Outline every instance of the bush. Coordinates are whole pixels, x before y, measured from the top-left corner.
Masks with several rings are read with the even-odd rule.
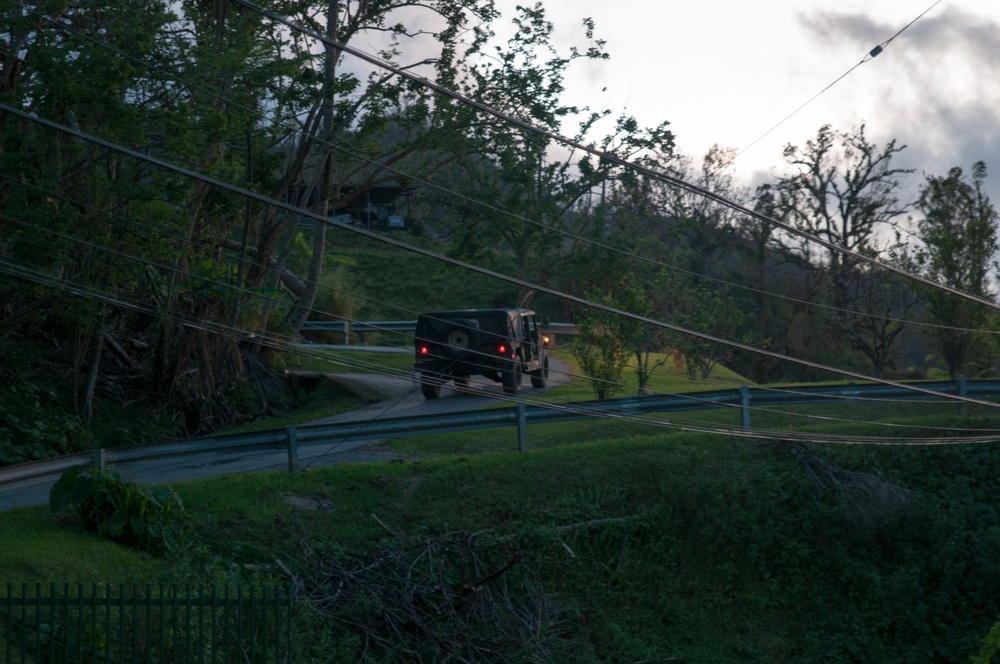
[[[92,446],[92,438],[79,418],[60,409],[64,399],[52,389],[28,382],[14,382],[0,385],[0,466],[21,463],[70,453],[87,449]]]
[[[87,468],[78,465],[65,471],[50,492],[50,507],[53,512],[59,512],[72,505],[86,528],[102,536],[135,549],[159,555],[166,553],[180,543],[180,519],[187,516],[179,496],[167,488],[152,492],[112,470],[104,468]]]

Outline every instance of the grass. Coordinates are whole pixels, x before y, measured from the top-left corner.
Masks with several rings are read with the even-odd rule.
[[[750,381],[720,365],[715,368],[707,381],[699,378],[694,379],[683,373],[677,373],[671,356],[660,353],[651,353],[650,358],[650,367],[661,361],[667,362],[652,372],[646,386],[647,394],[670,394],[725,389],[734,389],[742,385],[753,385]],[[574,344],[566,344],[550,350],[551,355],[570,367],[569,372],[574,378],[573,382],[556,390],[553,396],[561,400],[594,400],[596,395],[590,381],[580,377],[584,374],[579,367],[578,357],[583,351]],[[615,397],[633,396],[638,393],[638,379],[634,357],[630,357],[623,370],[619,389]]]
[[[672,415],[668,426],[636,419],[583,421],[528,427],[529,453],[520,455],[512,428],[400,439],[383,444],[411,460],[311,468],[298,473],[258,473],[178,483],[175,487],[187,507],[195,542],[162,559],[141,554],[82,530],[75,519],[37,507],[0,512],[0,593],[4,583],[181,582],[241,581],[252,585],[276,572],[276,561],[299,572],[309,551],[351,555],[402,548],[446,532],[480,533],[517,552],[572,619],[571,635],[586,644],[580,662],[968,662],[1000,614],[1000,520],[994,498],[1000,470],[1000,445],[913,447],[819,445],[809,448],[830,465],[806,465],[811,453],[800,446],[683,431],[738,426],[738,412],[722,409]],[[422,302],[421,310],[512,304],[513,288],[454,270],[418,256],[349,239],[330,258],[366,275],[363,290],[398,307],[365,302],[356,319],[416,318],[406,303]],[[998,430],[997,412],[974,407],[962,418],[953,404],[884,404],[801,405],[753,412],[753,426],[761,431],[836,434],[846,440],[893,435],[960,436],[969,430]],[[410,372],[412,355],[351,351],[290,356],[288,368],[322,372]],[[356,637],[308,621],[296,625],[301,662],[357,662]],[[289,416],[258,421],[240,431],[277,428],[323,418],[361,405],[329,382],[317,381],[301,408]],[[646,388],[657,394],[736,388],[747,381],[719,367],[708,382],[676,374],[669,359]],[[541,397],[561,402],[595,399],[589,383],[578,379]],[[561,338],[552,355],[575,368],[575,348]],[[635,372],[627,367],[620,397],[636,394]],[[884,498],[905,489],[906,508],[893,510]],[[373,340],[408,347],[409,339],[384,337]],[[530,661],[504,652],[505,662]]]
[[[443,264],[438,261],[409,252],[352,236],[336,242],[337,250],[326,257],[328,265],[347,264],[362,281],[356,289],[372,297],[364,301],[356,317],[361,320],[413,320],[420,312],[444,309],[479,308],[494,306],[515,306],[517,299],[517,287],[503,281]],[[407,235],[406,242],[439,250],[441,245]],[[508,274],[516,272],[510,265],[494,266]],[[498,254],[494,260],[509,263],[512,259]],[[413,303],[421,303],[418,311]]]
[[[0,548],[0,568],[3,572],[0,582],[22,583],[51,582],[83,583],[154,578],[163,572],[162,562],[128,549],[114,545],[96,535],[80,530],[62,519],[49,513],[48,507],[33,507],[7,511],[0,514],[0,541],[5,542]]]
[[[274,416],[262,417],[246,424],[213,434],[218,435],[235,434],[270,430],[292,425],[306,424],[324,418],[355,410],[363,406],[366,402],[331,381],[318,381],[308,381],[309,387],[302,387],[299,406],[292,412]]]
[[[794,431],[809,430],[826,431],[828,423],[835,422],[836,429],[883,420],[891,415],[900,420],[889,435],[906,435],[906,419],[929,417],[949,418],[958,414],[958,407],[949,403],[894,403],[890,412],[883,403],[849,403],[806,405],[753,409],[751,425],[756,428]],[[630,419],[609,421],[596,420],[529,427],[530,448],[539,449],[567,444],[593,437],[602,438],[617,433],[623,436],[649,436],[664,433],[663,423]],[[425,456],[505,452],[516,448],[516,438],[511,430],[481,430],[473,440],[466,434],[444,434],[428,438],[406,438],[387,443],[389,448],[399,453]],[[290,415],[263,419],[230,432],[235,433],[280,428],[290,424],[301,424],[348,411],[361,405],[361,401],[350,396],[332,383],[322,381],[303,406]],[[732,389],[750,382],[721,366],[716,368],[709,380],[694,380],[683,374],[675,374],[671,362],[652,374],[646,387],[649,394],[680,394],[704,391]],[[359,371],[388,372],[413,370],[410,354],[352,351],[326,351],[317,354],[312,370],[334,373],[349,361]],[[675,428],[712,426],[735,427],[740,424],[740,411],[734,407],[675,414],[670,417],[670,426]],[[588,381],[578,378],[538,396],[528,387],[523,395],[539,402],[559,403],[594,400],[596,396]],[[577,351],[570,343],[550,350],[551,356],[567,366],[571,376],[578,376]],[[635,396],[638,388],[634,365],[630,364],[623,373],[622,389],[617,396]],[[993,414],[984,407],[970,407],[969,417],[989,417]],[[655,353],[651,360],[671,359]],[[496,408],[510,407],[507,402],[497,402]],[[289,366],[302,357],[296,354],[289,361]]]

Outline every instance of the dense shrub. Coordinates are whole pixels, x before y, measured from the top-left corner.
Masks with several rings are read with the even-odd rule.
[[[183,519],[186,515],[181,499],[169,487],[152,492],[114,471],[104,468],[86,468],[77,465],[66,470],[52,489],[50,495],[50,507],[54,513],[72,506],[87,529],[127,546],[154,554],[164,554],[182,541]]]
[[[32,461],[89,449],[92,445],[92,438],[78,417],[63,411],[61,397],[49,387],[28,382],[0,384],[0,466]]]

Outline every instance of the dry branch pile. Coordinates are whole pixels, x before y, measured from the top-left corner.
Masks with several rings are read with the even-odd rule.
[[[910,514],[912,497],[910,491],[876,474],[846,469],[833,462],[809,446],[799,444],[792,447],[800,464],[821,493],[833,492],[836,498],[845,521],[857,536],[864,538],[875,536]]]
[[[302,540],[298,577],[305,602],[329,625],[359,638],[358,661],[459,662],[563,662],[582,646],[572,638],[575,629],[566,610],[543,588],[521,549],[509,539],[459,531],[418,540],[398,534],[365,554],[323,551]]]

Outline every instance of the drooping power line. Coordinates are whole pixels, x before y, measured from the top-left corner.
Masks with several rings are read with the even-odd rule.
[[[719,166],[720,170],[729,165],[741,155],[782,125],[850,74],[861,65],[877,57],[885,48],[892,41],[908,28],[930,11],[935,6],[941,2],[941,0],[936,1],[891,37],[872,48],[864,57],[835,80],[817,93],[749,144],[739,150],[727,161]]]

